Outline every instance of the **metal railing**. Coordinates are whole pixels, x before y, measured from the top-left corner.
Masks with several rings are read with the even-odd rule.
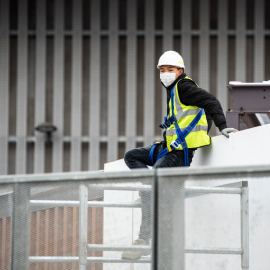
[[[80,201],[67,201],[33,200],[29,201],[31,205],[61,206],[80,206],[80,257],[29,257],[30,262],[77,262],[85,266],[88,262],[109,263],[129,263],[133,262],[140,263],[151,263],[151,258],[144,258],[137,260],[129,260],[118,258],[101,258],[87,257],[87,251],[151,251],[151,246],[111,246],[91,244],[87,244],[87,207],[113,207],[136,208],[141,207],[141,203],[135,202],[118,203],[110,202],[90,202],[84,199],[88,197],[88,185],[80,185]],[[232,254],[241,255],[242,259],[242,269],[249,269],[249,240],[248,230],[249,226],[248,203],[248,186],[247,182],[240,182],[218,187],[189,187],[185,188],[185,197],[191,197],[214,193],[215,194],[241,194],[241,248],[209,248],[205,247],[199,248],[185,248],[185,253],[223,254]],[[148,185],[138,186],[128,186],[107,184],[109,185],[96,185],[105,190],[133,190],[131,191],[145,190],[150,191],[152,187]]]
[[[157,214],[160,210],[163,198],[161,197],[160,192],[167,192],[162,186],[162,178],[167,173],[160,174],[155,171],[145,171],[110,173],[86,173],[31,176],[22,176],[10,177],[0,183],[0,188],[2,183],[13,183],[13,230],[14,234],[12,252],[13,269],[28,269],[28,263],[45,262],[66,262],[79,263],[81,269],[86,269],[87,263],[151,263],[153,269],[164,269],[156,262],[161,250],[154,238],[152,246],[132,246],[97,244],[89,244],[87,240],[87,231],[88,207],[101,208],[107,207],[114,208],[141,208],[141,202],[120,202],[89,201],[89,187],[97,189],[106,190],[147,191],[151,192],[153,196],[153,214],[154,229],[153,238],[162,236],[170,238],[161,228],[159,217]],[[29,227],[29,219],[27,218],[32,208],[38,206],[44,208],[67,206],[74,207],[79,207],[79,252],[78,256],[29,256],[28,252],[29,248],[29,231],[23,234],[19,233],[21,228],[25,228]],[[248,186],[246,181],[242,181],[235,183],[212,187],[184,187],[183,198],[178,193],[172,196],[168,192],[168,196],[172,202],[177,198],[182,200],[193,197],[201,196],[212,193],[219,194],[241,194],[241,248],[236,248],[186,247],[183,251],[187,253],[222,254],[230,254],[241,255],[242,259],[242,269],[249,270],[249,225]],[[42,183],[44,181],[48,183],[57,181],[60,186],[71,181],[76,181],[79,186],[79,200],[30,199],[30,187],[32,182]],[[87,256],[89,251],[149,251],[153,250],[153,257],[144,257],[138,260],[128,260],[120,258],[102,257],[97,257]],[[138,184],[138,178],[148,177],[153,179],[152,185],[142,185]],[[175,183],[183,183],[182,178],[184,174],[179,174],[179,180]],[[109,183],[115,179],[120,179],[118,183]],[[136,183],[130,184],[133,178],[136,178]],[[181,218],[185,216],[180,212]],[[129,183],[124,183],[128,179]],[[167,207],[171,207],[169,202]],[[207,174],[211,172],[206,170]],[[181,232],[181,225],[179,229]]]

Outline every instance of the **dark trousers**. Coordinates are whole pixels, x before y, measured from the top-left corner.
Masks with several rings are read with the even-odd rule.
[[[149,155],[150,154],[151,146],[146,147],[138,148],[130,150],[125,153],[124,160],[127,166],[131,169],[137,169],[148,168],[147,165],[152,166]],[[151,237],[151,200],[150,193],[146,191],[140,191],[140,195],[142,204],[142,221],[140,229],[139,238],[147,241],[148,242]],[[181,150],[176,150],[167,154],[161,158],[154,164],[153,168],[177,167],[184,166],[184,152]],[[167,143],[163,142],[156,146],[153,156],[155,162],[158,155],[165,147],[166,149],[166,144]],[[189,163],[191,163],[193,156],[193,151],[189,150]]]

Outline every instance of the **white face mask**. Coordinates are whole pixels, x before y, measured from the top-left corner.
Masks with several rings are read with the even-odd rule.
[[[166,86],[164,87],[167,87],[172,84],[175,80],[176,78],[176,74],[179,72],[175,73],[165,72],[166,73],[162,73],[160,74],[160,78],[161,82]]]

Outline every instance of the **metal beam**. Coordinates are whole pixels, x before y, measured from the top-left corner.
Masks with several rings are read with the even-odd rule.
[[[256,0],[255,2],[254,0],[255,10],[255,29],[254,33],[255,37],[254,44],[255,51],[254,56],[254,81],[259,82],[261,82],[266,79],[265,76],[265,46],[264,25],[265,12],[264,5],[264,0]]]
[[[92,33],[90,41],[91,42],[90,49],[90,75],[89,73],[90,92],[89,96],[90,98],[89,105],[90,103],[89,116],[90,123],[89,126],[89,134],[90,140],[89,155],[89,170],[99,170],[100,154],[100,107],[101,77],[100,65],[101,59],[100,24],[100,1],[91,1],[91,23]]]
[[[46,15],[44,11],[46,8],[46,0],[37,0],[37,24],[36,47],[36,63],[35,67],[36,71],[35,88],[35,127],[44,122],[45,122],[45,110],[46,96],[45,92],[46,76],[46,23]],[[35,141],[34,160],[34,173],[44,173],[45,159],[44,138],[44,134],[43,134],[35,130],[36,143]]]
[[[189,253],[206,254],[230,254],[239,255],[243,254],[243,253],[242,249],[238,248],[186,248],[185,251],[185,253]]]
[[[82,122],[82,0],[77,0],[73,2],[73,24],[72,47],[72,82],[71,119],[71,135],[72,139],[71,148],[71,171],[81,171],[81,144]]]
[[[227,59],[228,55],[228,46],[227,41],[228,43],[227,28],[228,14],[227,9],[228,5],[227,0],[219,0],[218,3],[218,30],[219,28],[218,37],[218,61],[217,68],[218,66],[217,77],[217,97],[219,100],[225,113],[227,111],[228,103],[228,95],[226,87],[228,78],[228,69],[227,71],[228,63]]]
[[[88,244],[87,248],[88,248],[89,251],[151,251],[151,246],[144,245],[134,246],[114,246],[98,244]]]
[[[155,93],[154,89],[155,73],[156,67],[154,58],[155,52],[155,46],[153,30],[154,30],[154,7],[155,1],[151,0],[145,1],[145,31],[146,33],[144,41],[145,41],[144,62],[144,73],[148,75],[144,77],[144,101],[143,105],[144,111],[143,133],[144,139],[144,144],[149,145],[153,143],[154,134],[155,112],[155,98],[154,93]]]
[[[237,188],[223,187],[186,187],[185,190],[186,193],[202,193],[200,192],[207,193],[225,194],[241,194],[242,190],[241,188]]]
[[[136,1],[132,0],[129,0],[127,5],[128,11],[128,17],[127,15],[128,20],[127,24],[128,28],[127,43],[127,47],[126,82],[126,115],[125,124],[126,132],[125,130],[126,138],[126,150],[132,149],[136,147],[136,135],[137,131],[136,127],[137,105],[137,44],[136,27],[137,23],[136,16]]]
[[[64,5],[63,0],[59,0],[55,2],[55,12],[54,16],[55,22],[54,50],[54,72],[53,95],[53,124],[57,127],[57,131],[54,133],[53,140],[53,149],[52,172],[59,172],[63,171],[63,139],[64,117],[63,113],[64,109]]]
[[[132,251],[136,252],[140,251],[147,252],[151,251],[151,246],[141,245],[143,246],[113,246],[98,244],[88,244],[88,250],[91,251]],[[199,248],[185,248],[185,253],[209,254],[227,254],[242,255],[243,253],[242,249],[240,248],[214,248],[203,247]]]
[[[30,204],[33,205],[40,205],[48,207],[59,206],[79,207],[80,203],[79,201],[75,201],[65,200],[67,201],[61,200],[30,200]],[[116,207],[127,208],[139,208],[141,207],[141,203],[131,202],[126,202],[120,203],[110,202],[88,201],[87,203],[87,207],[111,207],[118,208]]]
[[[0,160],[0,174],[4,175],[8,174],[8,139],[9,129],[8,131],[9,123],[9,1],[0,1],[0,42],[1,46],[0,51],[0,90],[1,88],[0,95],[0,112],[1,118],[0,141],[0,153],[1,151]]]
[[[201,88],[205,89],[206,91],[210,91],[210,78],[209,74],[210,66],[209,64],[210,60],[209,48],[210,46],[209,41],[210,37],[209,32],[209,20],[206,19],[209,18],[209,1],[207,0],[203,0],[201,1],[200,2],[200,29],[201,27],[200,34],[199,56],[199,82],[198,82]]]
[[[118,126],[119,122],[118,117],[118,104],[119,100],[118,93],[119,95],[118,86],[119,88],[118,77],[119,64],[118,57],[119,52],[118,29],[118,0],[110,0],[109,3],[109,28],[110,26],[109,35],[109,67],[108,90],[108,142],[107,161],[115,161],[118,157],[118,146],[117,142],[118,132]]]
[[[241,115],[241,113],[240,113],[241,117],[244,121],[248,128],[254,128],[252,127],[260,126],[261,124],[258,119],[256,115],[257,114],[250,114],[244,113],[244,115]]]
[[[181,34],[181,50],[180,54],[182,55],[185,65],[185,72],[188,76],[192,76],[192,65],[191,67],[192,60],[191,56],[192,52],[191,31],[191,16],[192,18],[191,11],[191,2],[193,1],[181,1],[182,6],[181,7],[181,25],[182,29]]]
[[[235,79],[238,81],[245,82],[246,80],[246,31],[245,33],[246,27],[246,0],[237,0],[236,3],[236,56],[236,74]]]
[[[173,15],[172,17],[173,11],[173,1],[171,0],[166,0],[166,5],[164,1],[164,5],[163,22],[163,52],[170,50],[173,50]],[[163,120],[163,116],[167,115],[167,105],[166,107],[167,101],[167,96],[166,91],[163,86],[162,89],[162,94],[161,92],[162,98],[162,106],[161,108],[162,112],[161,111],[162,118],[160,119],[161,123]],[[157,63],[158,59],[156,59]]]
[[[27,21],[27,0],[18,1],[18,46],[17,69],[17,95],[16,128],[17,141],[16,150],[16,174],[26,174],[26,168],[27,156],[26,151],[27,123],[27,98],[28,78],[27,74],[28,66],[28,44]]]
[[[133,260],[117,258],[113,258],[95,257],[87,257],[87,262],[90,263],[136,263],[151,263],[151,258],[142,258],[137,260]],[[30,257],[29,258],[29,262],[35,263],[38,262],[79,262],[79,257],[60,257],[36,256],[32,256]]]

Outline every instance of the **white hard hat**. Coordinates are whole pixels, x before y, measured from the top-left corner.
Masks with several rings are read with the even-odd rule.
[[[163,53],[159,59],[157,67],[158,69],[163,65],[169,65],[176,66],[181,68],[185,68],[183,59],[180,54],[174,51],[167,51]]]

